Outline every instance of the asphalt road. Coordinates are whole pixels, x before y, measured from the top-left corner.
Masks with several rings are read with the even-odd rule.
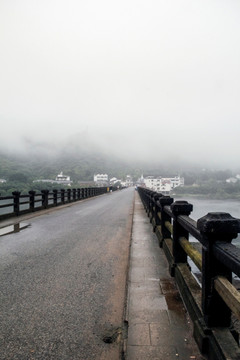
[[[62,209],[55,209],[26,221],[31,225],[19,232],[0,237],[0,359],[17,359],[22,360],[29,359],[90,359],[109,360],[119,359],[121,348],[120,334],[123,323],[126,279],[127,273],[132,221],[134,190],[130,188],[73,204]],[[104,343],[104,339],[113,343]]]

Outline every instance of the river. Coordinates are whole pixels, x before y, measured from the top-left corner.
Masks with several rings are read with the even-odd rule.
[[[193,210],[190,216],[192,219],[196,220],[210,212],[226,212],[235,217],[240,219],[240,201],[238,200],[225,200],[227,199],[222,200],[218,200],[203,198],[187,197],[183,197],[185,198],[175,198],[175,200],[185,200],[192,204],[193,206]]]
[[[184,197],[179,198],[175,197],[175,200],[183,200],[187,201],[193,205],[193,210],[189,217],[194,218],[192,219],[197,220],[203,216],[210,212],[224,212],[228,213],[234,217],[238,218],[240,219],[240,200],[228,199],[221,200],[202,198],[190,197],[186,196],[186,197],[182,198]],[[240,234],[239,234],[237,239],[234,239],[232,243],[239,247],[240,247]],[[191,237],[190,236],[190,241],[194,241],[195,240]]]
[[[175,197],[175,200],[183,200],[187,201],[193,205],[193,210],[190,217],[196,220],[210,212],[226,212],[235,217],[240,219],[240,201],[232,199],[217,200],[204,198],[200,198],[190,197],[186,196],[186,197],[179,198]],[[194,263],[189,259],[189,262],[192,268],[193,273],[196,275],[197,280],[200,279],[199,275],[200,273]],[[239,248],[240,246],[240,233],[237,238],[231,242]],[[198,241],[191,236],[190,236],[189,240],[194,242]],[[234,274],[234,280],[239,278]]]

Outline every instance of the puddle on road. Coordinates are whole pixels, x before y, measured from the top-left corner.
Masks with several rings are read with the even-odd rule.
[[[16,224],[11,225],[1,228],[0,229],[0,236],[3,236],[8,235],[14,233],[20,232],[20,231],[25,229],[29,227],[31,225],[27,223],[18,223]]]
[[[160,279],[160,286],[167,302],[168,310],[174,311],[180,317],[184,317],[184,307],[180,294],[172,280],[167,278],[164,278]]]
[[[109,330],[106,331],[102,339],[103,341],[104,342],[108,344],[117,343],[121,342],[123,340],[127,339],[128,335],[128,322],[126,321],[125,320],[122,327],[113,328]]]

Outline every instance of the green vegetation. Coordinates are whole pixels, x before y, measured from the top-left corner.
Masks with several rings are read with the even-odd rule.
[[[224,199],[229,198],[240,199],[240,183],[234,184],[221,183],[213,182],[207,182],[204,184],[191,186],[187,186],[176,188],[174,189],[174,193],[177,195],[191,195],[208,197],[218,199]]]
[[[92,181],[94,173],[107,173],[110,177],[116,177],[123,180],[127,174],[131,174],[136,181],[143,172],[145,176],[152,175],[167,177],[179,174],[185,179],[185,186],[173,189],[175,194],[180,196],[188,194],[188,195],[209,197],[214,198],[240,198],[240,181],[234,184],[225,182],[229,178],[237,174],[229,170],[201,170],[197,169],[185,171],[178,171],[178,169],[170,169],[157,165],[153,167],[149,164],[148,168],[143,169],[140,163],[135,164],[123,161],[113,157],[109,154],[87,152],[83,150],[72,152],[64,150],[57,155],[41,156],[33,156],[31,152],[27,155],[21,157],[16,155],[12,156],[0,153],[0,178],[6,179],[7,183],[0,183],[0,192],[1,196],[11,195],[13,191],[20,190],[22,194],[26,194],[30,190],[40,191],[46,188],[50,190],[64,188],[63,185],[37,182],[32,181],[42,179],[50,179],[54,180],[57,174],[61,171],[65,174],[70,176],[73,182],[71,188],[77,188],[80,186],[79,181]],[[64,187],[69,188],[69,185]]]
[[[79,181],[93,181],[94,173],[107,173],[110,178],[114,176],[120,179],[124,179],[126,175],[130,173],[136,179],[141,175],[140,170],[121,161],[115,159],[110,156],[111,155],[105,156],[98,154],[75,153],[73,154],[62,153],[57,156],[50,156],[47,158],[26,156],[22,157],[14,156],[9,156],[5,154],[0,154],[0,177],[8,181],[5,183],[0,183],[0,192],[1,196],[11,195],[13,191],[21,191],[22,194],[27,194],[29,190],[39,191],[43,189],[53,190],[51,189],[69,188],[70,187],[57,184],[34,182],[34,180],[43,179],[49,179],[54,180],[61,170],[65,174],[70,176],[73,182],[71,186],[72,188],[76,188],[80,187]]]
[[[186,173],[182,175],[185,179],[185,187],[179,187],[174,189],[174,193],[177,195],[182,195],[201,196],[218,199],[225,199],[229,198],[240,199],[240,183],[239,179],[236,183],[227,183],[226,180],[234,175],[230,170],[220,171],[209,171],[205,170],[197,173]]]
[[[22,195],[23,194],[28,194],[28,191],[33,190],[37,191],[38,193],[42,190],[46,189],[50,190],[57,189],[61,190],[60,189],[64,188],[66,189],[70,187],[57,184],[45,183],[22,182],[16,181],[7,181],[9,182],[0,184],[0,192],[1,196],[7,196],[12,195],[13,190],[14,191],[20,191]]]

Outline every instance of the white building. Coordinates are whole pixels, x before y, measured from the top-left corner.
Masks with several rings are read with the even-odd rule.
[[[109,180],[110,185],[114,185],[114,184],[118,183],[122,185],[122,181],[121,180],[116,178],[117,177],[114,177]]]
[[[168,195],[172,189],[173,190],[175,187],[179,186],[183,186],[184,184],[184,178],[180,178],[180,176],[176,176],[171,178],[165,178],[159,177],[149,176],[145,178],[144,179],[144,183],[146,187],[150,189],[163,194],[164,195]]]
[[[55,180],[49,179],[44,179],[36,180],[32,181],[35,183],[39,182],[55,184],[59,184],[68,185],[70,186],[72,182],[70,178],[70,176],[66,175],[63,174],[63,172],[59,172],[61,173],[56,176]]]
[[[133,179],[131,175],[127,175],[125,181],[122,181],[122,186],[124,187],[128,187],[133,186]]]
[[[104,183],[108,183],[108,175],[106,174],[94,174],[94,182],[98,183],[99,184]]]
[[[174,176],[176,177],[166,178],[167,181],[168,179],[171,183],[171,190],[175,188],[176,187],[180,186],[184,186],[184,178],[182,178],[179,176]],[[165,178],[161,179],[164,180],[164,179]]]
[[[64,176],[63,172],[60,172],[60,174],[58,174],[55,180],[61,183],[67,182],[71,182],[70,177],[71,176],[65,175]]]
[[[236,177],[233,177],[226,179],[227,184],[228,183],[232,183],[233,184],[237,183],[238,179]]]
[[[159,192],[161,191],[161,178],[159,177],[149,176],[145,178],[144,179],[144,183],[146,187],[152,190]]]

